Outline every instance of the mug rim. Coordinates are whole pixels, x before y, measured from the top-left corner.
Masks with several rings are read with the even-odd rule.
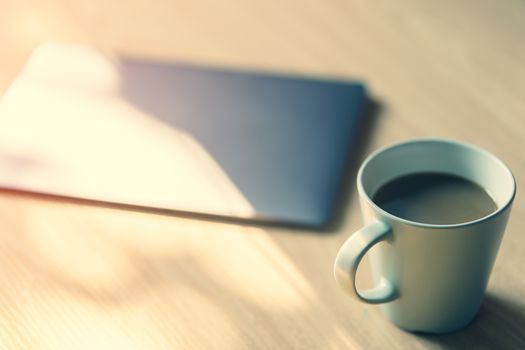
[[[370,154],[363,162],[359,169],[357,177],[357,185],[359,193],[363,196],[369,205],[384,216],[396,221],[412,226],[428,228],[459,228],[474,225],[483,222],[499,215],[511,206],[516,194],[516,180],[510,168],[499,158],[492,153],[476,145],[460,141],[443,138],[418,138],[392,143],[382,147]],[[494,211],[489,214],[474,220],[452,224],[438,224],[424,223],[410,220],[399,217],[388,212],[376,204],[370,197],[363,187],[362,179],[364,170],[369,163],[380,154],[392,149],[415,143],[424,143],[427,142],[437,142],[466,148],[485,155],[497,162],[509,173],[512,184],[512,193],[502,206],[499,207]]]

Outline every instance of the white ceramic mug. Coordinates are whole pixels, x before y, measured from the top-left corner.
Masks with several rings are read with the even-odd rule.
[[[507,221],[515,193],[516,185],[511,172],[505,164],[492,154],[475,146],[459,142],[441,139],[420,139],[392,145],[376,151],[365,160],[358,173],[357,183],[365,226],[353,234],[342,246],[336,258],[334,269],[335,278],[341,287],[362,301],[381,305],[382,312],[396,325],[407,330],[435,333],[444,333],[460,329],[470,323],[479,309]],[[494,199],[498,209],[486,216],[476,220],[459,224],[441,225],[413,222],[393,215],[378,207],[371,199],[377,190],[391,179],[417,172],[442,172],[460,176],[480,185]],[[356,288],[355,277],[359,263],[368,250],[377,243],[377,248],[369,252],[376,288],[361,291]]]

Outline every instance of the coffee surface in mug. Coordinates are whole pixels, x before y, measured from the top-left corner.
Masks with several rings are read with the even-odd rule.
[[[415,222],[431,224],[457,224],[475,220],[483,217],[495,211],[497,206],[489,194],[477,184],[462,177],[450,174],[434,172],[422,172],[405,175],[395,178],[380,187],[373,197],[373,201],[380,207],[391,214]]]

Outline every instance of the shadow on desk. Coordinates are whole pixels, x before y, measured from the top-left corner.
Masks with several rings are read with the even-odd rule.
[[[479,349],[525,349],[525,336],[522,331],[525,329],[525,305],[514,301],[510,301],[496,295],[488,294],[485,299],[478,315],[470,325],[465,329],[454,333],[443,335],[420,335],[423,339],[447,349],[462,349],[466,348]]]

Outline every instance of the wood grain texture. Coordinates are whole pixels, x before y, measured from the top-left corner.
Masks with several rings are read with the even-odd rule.
[[[463,332],[442,336],[417,335],[403,332],[384,319],[377,308],[351,300],[336,287],[331,271],[334,255],[347,236],[362,225],[353,185],[356,169],[352,168],[338,219],[328,232],[319,233],[284,228],[242,225],[131,211],[1,191],[0,198],[0,348],[20,349],[320,349],[525,348],[525,235],[525,200],[519,193],[489,284],[488,293],[478,318]],[[90,1],[43,0],[39,1],[0,0],[0,90],[4,92],[34,46],[44,40],[67,40],[93,44],[135,56],[328,77],[364,79],[380,106],[371,124],[373,129],[361,152],[354,156],[357,163],[374,148],[403,139],[427,136],[455,138],[478,144],[499,155],[513,170],[519,185],[525,182],[525,4],[522,0],[488,1],[383,1],[379,0],[281,1]]]

